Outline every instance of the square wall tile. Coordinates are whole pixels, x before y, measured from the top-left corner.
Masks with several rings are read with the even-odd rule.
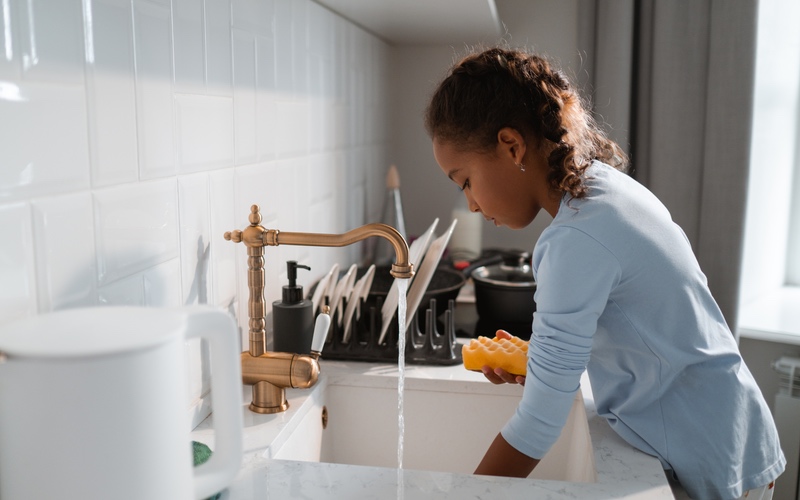
[[[306,96],[300,98],[288,100],[277,99],[276,104],[276,153],[278,157],[298,156],[307,153],[309,137],[309,106]]]
[[[172,0],[173,25],[175,88],[175,92],[202,94],[205,90],[205,64],[204,43],[205,35],[204,2],[196,0]]]
[[[182,291],[181,298],[181,304],[208,304],[211,284],[209,271],[210,263],[210,244],[208,178],[207,174],[196,174],[188,176],[183,176],[178,179],[178,184],[180,215],[180,230],[181,250],[180,254]]]
[[[0,199],[8,201],[89,188],[90,173],[86,107],[86,97],[83,86],[73,85],[53,85],[25,82],[17,86],[12,83],[3,83],[17,96],[13,99],[0,99],[0,135],[3,139],[3,146],[0,151]]]
[[[137,131],[139,146],[139,170],[141,179],[151,179],[175,174],[175,139],[173,109],[173,71],[171,19],[169,3],[165,6],[158,5],[145,0],[134,0],[136,79]]]
[[[213,95],[221,95],[230,97],[232,93],[231,18],[231,0],[205,0],[205,20],[206,30],[205,34],[206,40],[205,44],[206,50],[205,54],[206,62],[206,93]]]
[[[30,206],[26,203],[0,205],[0,225],[3,229],[4,236],[0,241],[0,323],[7,323],[15,320],[37,314],[36,295],[36,278],[35,253],[31,220]]]
[[[178,158],[181,172],[190,172],[232,166],[234,161],[234,123],[233,100],[229,97],[177,94],[175,98],[178,130]]]
[[[292,10],[292,18],[291,22],[292,38],[293,80],[293,85],[295,92],[305,96],[308,91],[308,78],[307,74],[308,52],[308,36],[307,31],[308,19],[308,0],[292,0],[291,4]]]
[[[82,192],[74,194],[38,199],[33,202],[34,230],[36,245],[38,296],[39,312],[48,312],[71,307],[88,307],[96,304],[96,279],[92,200],[90,192]]]
[[[18,21],[20,17],[18,12],[20,5],[16,2],[4,2],[0,11],[0,79],[6,83],[11,82],[18,82],[21,77],[21,58],[19,36],[19,32],[22,28]]]
[[[20,32],[19,36],[23,74],[23,80],[43,82],[82,84],[84,80],[83,64],[85,45],[82,0],[28,0],[19,4],[18,16]]]
[[[332,52],[334,41],[333,21],[336,15],[312,0],[307,7],[307,31],[308,49],[309,53],[329,60],[332,58]]]
[[[243,165],[255,162],[257,154],[256,131],[257,116],[256,111],[256,57],[255,38],[251,33],[236,29],[233,32],[234,84],[233,96],[235,143],[235,165]]]
[[[232,26],[236,29],[243,30],[255,35],[272,35],[274,10],[274,0],[232,0],[231,4],[232,16]]]
[[[307,156],[308,172],[308,204],[314,204],[332,199],[335,194],[336,175],[334,170],[335,166],[335,154],[328,152],[319,154],[311,155]]]
[[[277,118],[277,103],[279,95],[276,89],[276,66],[275,43],[272,36],[257,35],[255,40],[256,44],[256,111],[258,154],[258,161],[267,161],[275,158],[278,141],[278,131],[281,127]]]
[[[171,179],[96,190],[94,196],[95,233],[98,265],[98,282],[103,285],[134,274],[179,256],[179,237],[177,188],[175,178]]]
[[[279,211],[276,200],[281,190],[292,189],[293,186],[280,185],[276,183],[277,171],[276,162],[266,162],[235,168],[235,198],[234,215],[236,219],[236,229],[242,229],[247,225],[251,205],[259,205],[263,225],[266,221],[273,221],[277,218]]]
[[[276,70],[276,86],[282,97],[287,99],[295,93],[294,71],[293,66],[294,62],[293,43],[293,19],[292,6],[293,0],[275,0],[274,29],[275,53],[276,62],[275,66]]]
[[[234,210],[235,205],[234,192],[234,169],[222,169],[209,173],[209,218],[210,228],[209,239],[211,258],[212,304],[226,308],[231,307],[236,298],[236,284],[237,280],[235,244],[224,239],[224,233],[238,229],[242,229],[247,223],[247,213],[236,214]],[[246,280],[246,276],[241,277]]]
[[[169,308],[181,306],[181,287],[180,262],[178,258],[171,260],[157,265],[142,272],[143,287],[144,295],[144,305],[150,307]]]
[[[136,181],[138,177],[138,163],[136,119],[136,98],[134,78],[134,53],[131,2],[123,0],[95,0],[86,4],[85,12],[87,29],[87,39],[91,36],[92,44],[87,47],[86,70],[86,84],[91,162],[92,186],[101,186]]]

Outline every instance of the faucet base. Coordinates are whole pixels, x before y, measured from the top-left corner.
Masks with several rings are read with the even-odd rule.
[[[285,389],[265,381],[261,381],[253,385],[252,390],[252,401],[248,408],[254,412],[264,414],[270,414],[279,413],[285,411],[290,407],[285,395]]]
[[[273,414],[282,412],[286,411],[289,407],[288,401],[282,404],[283,405],[272,407],[263,407],[257,406],[252,403],[249,405],[249,409],[255,413],[266,414]]]

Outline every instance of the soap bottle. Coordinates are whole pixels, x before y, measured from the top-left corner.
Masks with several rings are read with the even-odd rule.
[[[303,287],[296,284],[297,272],[298,268],[310,270],[308,266],[300,265],[295,261],[287,261],[288,285],[282,287],[282,300],[273,302],[272,316],[273,320],[273,347],[274,351],[302,354],[310,354],[314,329],[313,302],[303,298]]]

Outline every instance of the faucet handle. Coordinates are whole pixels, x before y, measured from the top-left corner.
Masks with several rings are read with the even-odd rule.
[[[225,240],[230,241],[234,241],[232,242],[238,243],[242,241],[242,231],[238,230],[235,230],[231,232],[225,232],[223,236]]]
[[[324,347],[324,345],[329,329],[331,321],[331,317],[327,312],[323,311],[316,318],[312,341],[310,350],[313,357],[319,357]]]

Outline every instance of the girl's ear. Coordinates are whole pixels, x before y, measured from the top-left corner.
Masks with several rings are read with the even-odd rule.
[[[515,129],[509,127],[505,127],[500,130],[497,135],[497,152],[500,157],[506,157],[512,160],[516,164],[523,163],[523,158],[526,152],[526,143],[523,136]]]

